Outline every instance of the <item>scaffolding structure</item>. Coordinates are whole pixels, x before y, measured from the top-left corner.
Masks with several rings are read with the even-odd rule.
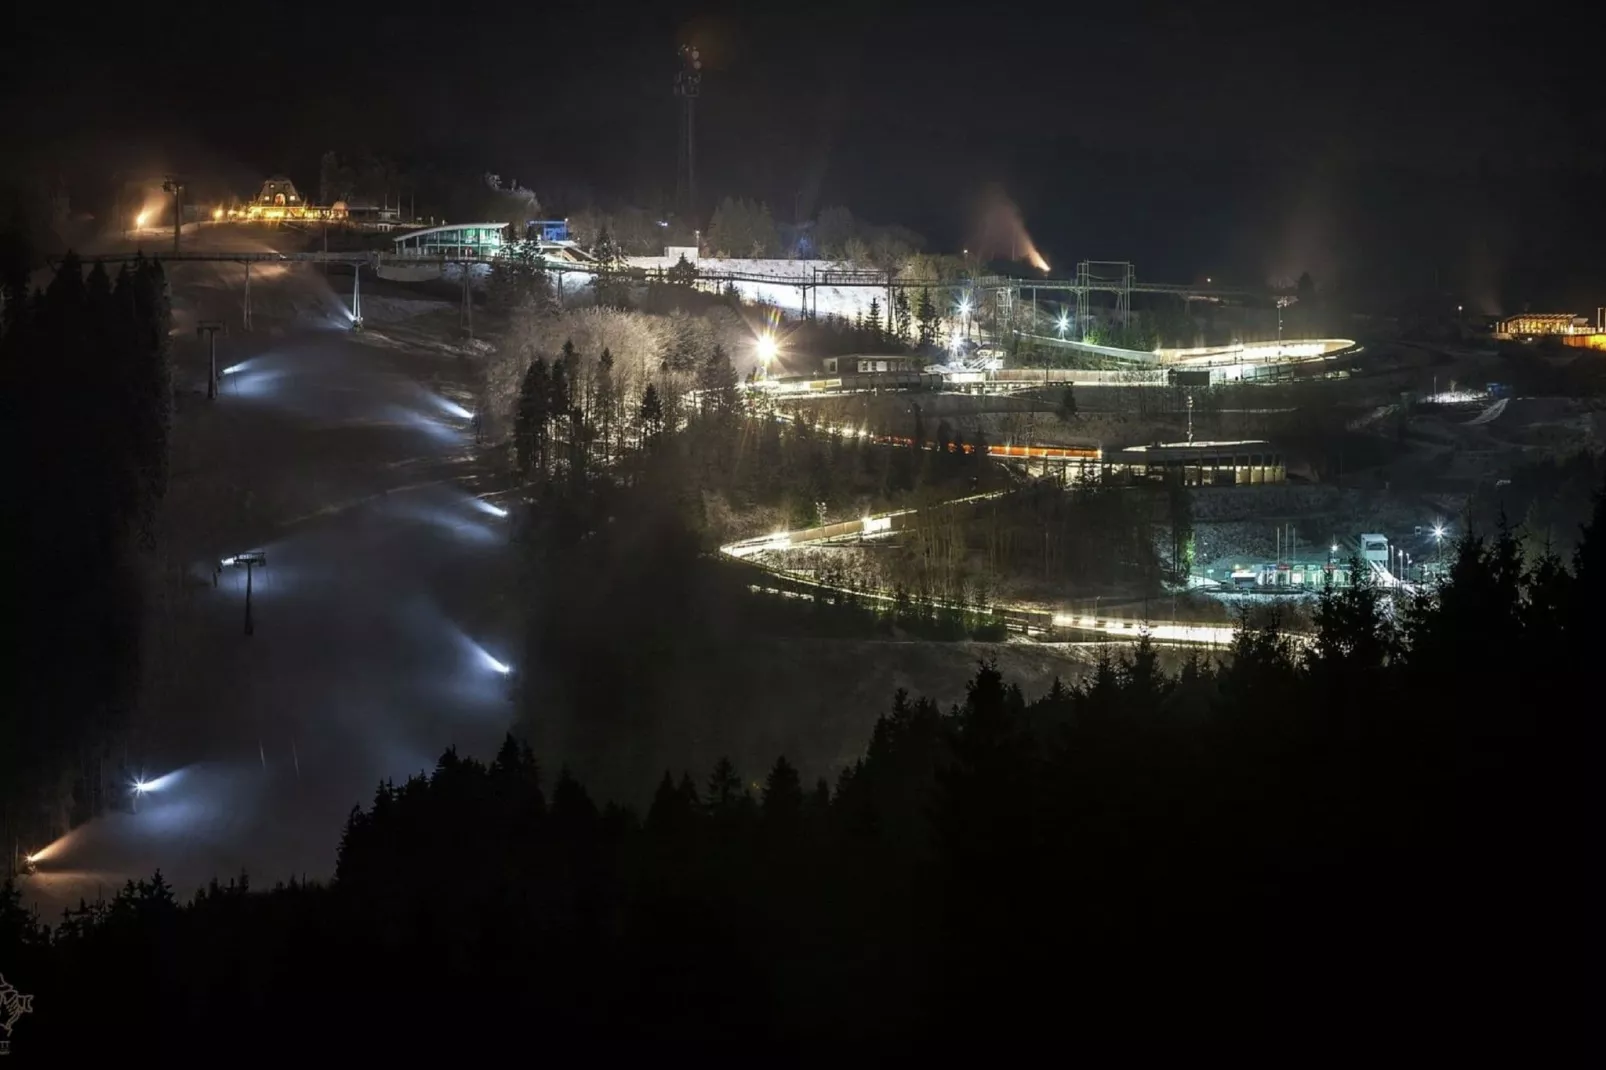
[[[1084,260],[1078,263],[1076,288],[1077,310],[1076,328],[1082,341],[1086,339],[1091,318],[1090,295],[1095,289],[1114,293],[1116,304],[1114,316],[1124,330],[1130,326],[1131,298],[1134,281],[1134,265],[1130,262],[1111,262]]]

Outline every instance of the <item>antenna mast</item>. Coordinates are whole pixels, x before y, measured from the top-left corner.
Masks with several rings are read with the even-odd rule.
[[[674,93],[681,101],[680,116],[679,159],[677,169],[676,205],[689,217],[694,216],[696,203],[695,172],[695,102],[700,92],[701,66],[700,51],[693,45],[682,45],[679,51],[681,66],[674,78]]]

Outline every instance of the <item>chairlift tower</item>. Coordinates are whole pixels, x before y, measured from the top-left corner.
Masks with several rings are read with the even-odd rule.
[[[701,71],[700,50],[693,45],[681,45],[679,52],[681,65],[674,78],[674,92],[680,103],[680,132],[678,142],[678,150],[676,203],[688,217],[694,216],[696,203],[695,172],[695,102],[700,93]]]
[[[185,180],[181,176],[169,174],[165,177],[162,189],[173,196],[174,226],[174,252],[179,253],[182,222],[182,212],[183,196],[186,190]]]

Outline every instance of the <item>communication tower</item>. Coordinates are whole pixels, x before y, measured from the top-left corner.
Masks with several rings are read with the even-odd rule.
[[[678,153],[676,203],[690,217],[695,214],[696,197],[695,178],[695,102],[700,93],[701,67],[700,51],[693,45],[682,45],[679,51],[681,65],[674,78],[674,93],[680,101],[680,135],[678,141]]]

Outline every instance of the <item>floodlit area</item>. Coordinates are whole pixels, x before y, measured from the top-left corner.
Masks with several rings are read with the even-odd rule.
[[[473,754],[489,754],[510,724],[511,637],[494,608],[507,587],[509,515],[473,457],[473,412],[454,351],[407,335],[404,319],[375,318],[364,333],[332,328],[327,314],[344,300],[340,281],[302,264],[253,275],[254,331],[240,327],[241,267],[184,263],[173,272],[180,417],[175,426],[171,522],[186,531],[184,581],[192,608],[152,652],[154,679],[124,800],[53,844],[34,846],[25,895],[47,915],[157,869],[180,890],[247,869],[254,881],[328,876],[344,816],[380,782],[430,768],[448,741]],[[219,343],[220,398],[204,401],[204,367],[191,323],[217,318],[231,326]]]
[[[808,311],[821,317],[835,316],[845,320],[868,314],[871,300],[886,304],[886,287],[816,284],[816,276],[832,272],[863,272],[853,264],[821,260],[799,260],[719,258],[704,257],[695,264],[699,271],[713,275],[734,276],[729,281],[744,302],[767,305],[794,316],[802,314],[805,291],[802,284],[807,281]],[[679,259],[656,257],[627,257],[628,266],[666,272],[677,264]],[[711,280],[701,285],[723,289],[726,283]]]

